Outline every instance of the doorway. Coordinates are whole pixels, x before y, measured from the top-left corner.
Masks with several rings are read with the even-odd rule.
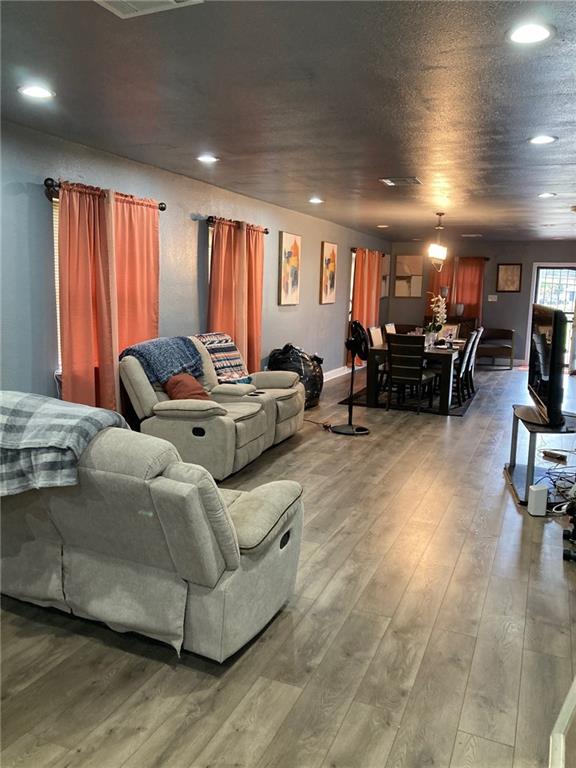
[[[576,367],[576,337],[575,326],[576,280],[576,265],[539,264],[535,266],[533,297],[533,302],[564,311],[568,321],[565,364],[572,372]]]

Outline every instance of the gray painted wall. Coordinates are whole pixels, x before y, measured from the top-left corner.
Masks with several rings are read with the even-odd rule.
[[[161,335],[188,334],[205,330],[207,286],[207,252],[204,227],[194,217],[212,215],[242,220],[268,227],[271,233],[265,238],[263,321],[263,355],[289,341],[325,358],[324,370],[331,370],[345,364],[344,341],[347,324],[351,247],[388,248],[387,242],[312,216],[300,214],[181,176],[72,143],[12,124],[4,124],[2,138],[2,370],[2,387],[50,394],[54,392],[52,373],[57,361],[55,310],[53,286],[53,254],[51,208],[42,191],[45,176],[60,177],[167,202],[168,210],[161,214],[160,327]],[[278,307],[277,293],[279,233],[283,230],[302,235],[302,253],[300,305],[293,307]],[[319,305],[320,248],[322,239],[338,243],[337,298],[335,305]]]
[[[489,328],[512,328],[516,329],[515,355],[516,359],[523,359],[530,306],[532,305],[531,287],[533,264],[543,262],[576,263],[576,241],[490,242],[462,242],[447,244],[453,253],[456,248],[459,256],[479,256],[487,258],[485,273],[483,309],[483,325]],[[426,294],[421,299],[394,298],[392,295],[383,308],[382,322],[388,321],[402,323],[421,323],[427,308],[429,298]],[[498,263],[523,263],[521,292],[513,294],[498,293],[497,303],[488,302],[488,295],[496,293],[496,276]],[[392,248],[392,271],[395,270],[395,255],[421,252],[426,246],[422,243],[393,243]],[[429,288],[425,280],[424,292]]]

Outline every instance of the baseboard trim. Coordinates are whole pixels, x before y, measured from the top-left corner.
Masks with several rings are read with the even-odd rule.
[[[342,367],[334,369],[324,372],[324,382],[329,381],[346,375],[350,373],[351,369],[347,366],[342,366]],[[365,367],[365,364],[357,364],[356,367],[357,370]]]
[[[346,365],[341,367],[324,372],[324,381],[329,381],[343,376],[350,372],[350,370]]]

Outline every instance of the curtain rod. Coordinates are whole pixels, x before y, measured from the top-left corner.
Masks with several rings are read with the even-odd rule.
[[[58,198],[58,192],[60,184],[52,178],[49,177],[44,180],[45,193],[49,200],[53,200]],[[158,209],[162,212],[166,210],[168,206],[163,201],[158,204]]]
[[[205,219],[209,227],[213,227],[218,218],[218,217],[213,216],[209,216]],[[269,234],[269,232],[268,228],[263,228],[263,231],[265,235]],[[241,223],[236,221],[233,223]]]

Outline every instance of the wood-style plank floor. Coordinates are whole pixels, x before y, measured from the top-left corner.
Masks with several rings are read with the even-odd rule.
[[[347,409],[336,404],[346,390],[346,379],[327,384],[321,407],[307,412],[304,430],[225,483],[227,487],[247,489],[280,478],[297,479],[305,488],[305,529],[297,591],[290,604],[249,647],[222,666],[186,653],[178,660],[170,649],[138,636],[120,635],[100,625],[4,598],[2,614],[2,768],[213,768],[426,768],[543,768],[547,766],[548,734],[576,670],[576,565],[562,561],[562,519],[535,519],[515,506],[501,473],[508,453],[512,403],[526,401],[523,371],[479,372],[480,392],[464,418],[356,409],[356,420],[372,428],[368,437],[348,438],[328,433],[312,421],[345,422]]]

